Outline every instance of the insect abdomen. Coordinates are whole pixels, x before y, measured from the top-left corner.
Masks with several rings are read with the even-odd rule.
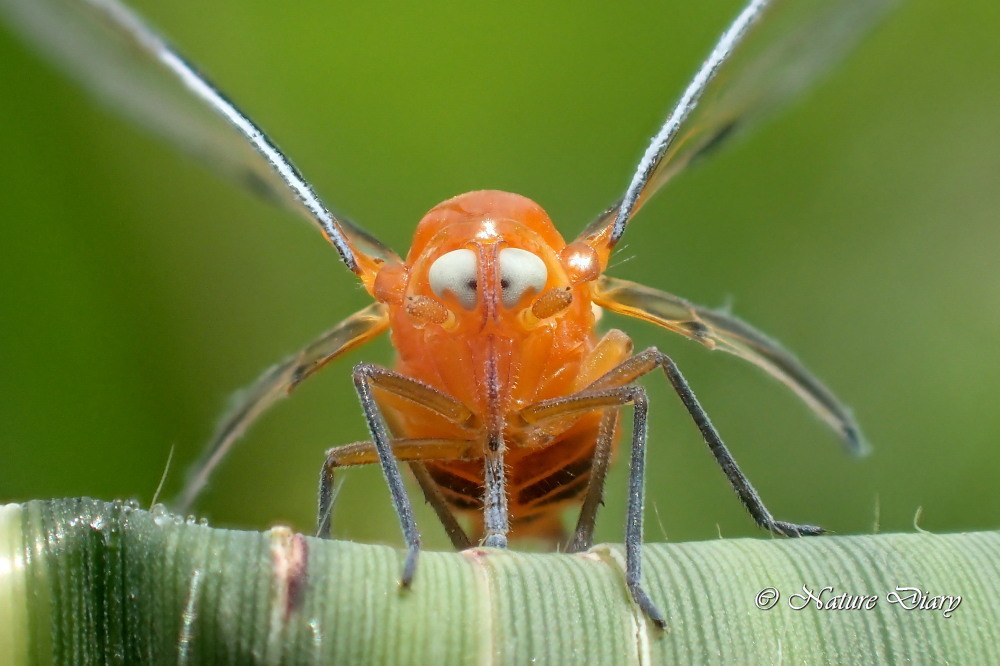
[[[588,487],[601,414],[587,414],[565,432],[544,446],[531,449],[519,448],[517,442],[507,442],[505,460],[507,471],[508,508],[513,538],[529,537],[558,538],[554,526],[558,526],[561,511],[568,505],[577,503]],[[483,492],[483,460],[467,461],[434,461],[425,464],[448,504],[461,513],[471,512],[474,521],[481,516]]]

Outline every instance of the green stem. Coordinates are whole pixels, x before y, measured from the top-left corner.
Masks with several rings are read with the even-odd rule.
[[[478,549],[457,553],[422,553],[413,589],[398,588],[403,553],[393,548],[313,539],[280,527],[261,533],[214,529],[180,520],[160,510],[146,512],[122,503],[72,499],[0,506],[0,663],[525,663],[810,662],[854,663],[858,661],[1000,663],[1000,532],[942,535],[926,533],[796,539],[738,539],[645,546],[644,578],[649,593],[666,615],[668,631],[658,631],[633,607],[624,585],[622,547],[598,546],[583,555],[534,554]],[[861,603],[842,594],[876,596],[871,609],[816,608],[804,588],[834,607]],[[769,611],[757,608],[767,587],[781,595]],[[896,587],[926,592],[920,609],[921,597]]]

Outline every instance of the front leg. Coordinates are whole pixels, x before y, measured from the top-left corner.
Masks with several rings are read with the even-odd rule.
[[[412,505],[408,496],[381,409],[373,393],[374,387],[405,398],[417,405],[429,410],[458,425],[466,427],[473,415],[464,405],[450,396],[427,385],[393,371],[368,363],[358,363],[352,374],[355,386],[381,467],[387,483],[408,550],[401,580],[402,587],[408,587],[412,582],[421,545],[420,535],[413,516]]]
[[[634,381],[658,367],[662,368],[741,501],[758,524],[773,533],[791,537],[816,535],[823,533],[823,528],[775,520],[733,458],[674,362],[655,348],[650,348],[622,362],[579,392],[565,397],[545,400],[525,408],[519,415],[525,423],[538,427],[559,422],[572,415],[603,410],[604,414],[595,446],[592,474],[574,537],[569,544],[572,552],[591,546],[594,521],[602,497],[604,481],[618,409],[631,402],[634,409],[633,432],[626,526],[626,581],[635,602],[652,621],[662,628],[665,624],[663,617],[641,586],[641,555],[643,508],[643,488],[647,426],[647,408],[645,392]]]
[[[354,370],[352,374],[357,394],[362,405],[367,422],[401,527],[408,551],[400,583],[403,588],[411,586],[421,545],[420,535],[413,516],[412,505],[405,488],[398,464],[393,454],[389,436],[385,422],[372,391],[372,376],[378,376],[380,369],[370,364],[360,363]]]
[[[665,627],[665,618],[641,584],[644,496],[645,456],[647,437],[648,400],[644,388],[635,383],[622,386],[588,389],[566,397],[544,400],[522,409],[520,416],[528,424],[540,425],[547,421],[564,418],[571,415],[597,411],[614,414],[615,410],[629,404],[633,405],[633,424],[625,536],[626,556],[626,584],[635,603],[646,616],[661,629]],[[595,462],[601,468],[599,476],[591,478],[584,509],[593,514],[586,520],[582,514],[573,543],[589,542],[593,516],[600,501],[607,461],[599,458]],[[602,456],[605,448],[609,451],[611,438],[608,430],[613,430],[614,418],[606,415],[602,422],[602,441],[595,448],[595,457]]]

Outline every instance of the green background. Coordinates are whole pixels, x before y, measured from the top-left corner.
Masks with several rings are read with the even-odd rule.
[[[1000,5],[990,0],[955,3],[915,0],[904,5],[819,86],[743,140],[677,180],[637,217],[610,272],[711,305],[733,304],[733,311],[783,342],[853,407],[875,449],[872,457],[854,461],[791,394],[750,366],[639,322],[607,317],[643,347],[656,344],[678,361],[741,465],[777,517],[854,533],[911,529],[919,506],[922,527],[936,532],[998,527],[997,469],[1000,464],[1000,281],[998,275],[1000,176]],[[5,500],[85,495],[150,501],[172,446],[176,447],[167,496],[201,449],[229,395],[268,366],[368,302],[353,277],[309,226],[254,199],[109,113],[5,33],[0,33],[2,238],[0,252],[0,496]],[[333,209],[364,225],[402,253],[420,215],[440,200],[474,188],[507,189],[535,198],[569,237],[622,193],[640,153],[693,72],[739,7],[739,2],[441,4],[219,2],[167,3],[146,1],[139,8],[282,145]],[[334,364],[268,415],[219,472],[199,508],[215,525],[264,528],[277,522],[312,530],[317,474],[325,448],[367,437],[348,374],[359,359],[391,364],[391,348],[383,338]],[[662,378],[653,377],[646,536],[651,541],[758,535]],[[338,500],[335,533],[361,541],[401,542],[379,469],[352,470]],[[620,541],[624,514],[624,466],[617,465],[597,537]],[[418,514],[429,546],[447,545],[431,513]]]

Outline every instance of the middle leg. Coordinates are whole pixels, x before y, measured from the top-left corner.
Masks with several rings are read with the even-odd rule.
[[[631,382],[657,368],[662,368],[674,390],[701,433],[710,450],[741,502],[758,525],[774,534],[791,537],[819,535],[824,532],[822,527],[776,520],[764,504],[757,492],[736,462],[674,361],[654,347],[643,351],[630,358],[595,382],[593,386],[615,385],[621,382]]]
[[[442,439],[393,439],[391,445],[393,454],[397,460],[408,463],[425,496],[437,515],[457,550],[468,548],[471,542],[445,501],[422,461],[441,460],[471,460],[474,442],[470,440]],[[379,463],[378,451],[372,441],[344,445],[330,449],[327,453],[320,478],[317,524],[317,537],[330,538],[332,506],[334,498],[334,476],[337,469]]]

